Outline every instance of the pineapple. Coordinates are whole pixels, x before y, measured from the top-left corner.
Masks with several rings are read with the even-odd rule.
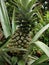
[[[17,11],[16,11],[16,20],[18,21],[16,22],[18,26],[17,30],[15,32],[11,37],[10,39],[9,42],[8,42],[9,44],[7,44],[7,47],[11,49],[12,48],[12,49],[15,48],[16,49],[9,52],[12,52],[12,53],[22,53],[23,52],[23,53],[26,53],[27,49],[29,47],[30,42],[32,38],[31,38],[31,35],[30,33],[32,29],[32,26],[34,26],[32,18],[35,17],[33,15],[35,15],[35,14],[33,14],[33,12],[34,10],[32,10],[34,8],[34,6],[36,6],[36,5],[33,6],[34,3],[36,3],[36,0],[15,0],[13,1],[12,0],[8,2],[12,3],[14,6],[16,6],[17,9]],[[16,3],[14,4],[14,3]],[[26,2],[26,3],[25,2]],[[25,4],[24,3],[25,3]],[[32,7],[33,7],[33,8]]]
[[[28,24],[28,22],[26,23],[26,22],[23,22],[23,21],[18,23],[20,23],[18,29],[15,31],[15,33],[11,36],[11,39],[9,40],[9,44],[7,46],[8,48],[17,48],[17,50],[13,50],[12,52],[14,52],[15,53],[16,52],[16,53],[21,53],[21,51],[23,52],[25,52],[22,50],[19,51],[18,49],[27,49],[29,45],[30,40],[31,41],[30,30],[31,30],[31,26],[29,26],[30,24]],[[24,23],[26,24],[24,25]],[[18,51],[17,50],[18,50]]]

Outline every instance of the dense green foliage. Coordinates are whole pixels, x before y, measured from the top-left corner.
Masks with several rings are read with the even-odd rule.
[[[3,43],[1,39],[0,39],[0,64],[5,65],[18,65],[16,64],[21,65],[26,65],[27,62],[27,65],[40,65],[38,64],[46,65],[47,64],[48,65],[49,63],[49,12],[46,7],[42,5],[45,4],[37,0],[0,0],[0,21],[1,25],[0,23],[1,27],[0,28],[2,31],[3,32],[2,35],[0,35],[1,36],[3,35],[5,39],[5,40],[1,37],[0,37],[1,38],[2,38],[4,42]],[[23,50],[25,49],[19,49],[13,48],[13,47],[9,49],[10,48],[7,48],[8,43],[9,45],[9,39],[10,41],[13,34],[14,34],[18,26],[17,22],[20,21],[22,20],[28,22],[30,22],[31,28],[31,33],[30,31],[32,39],[30,42],[30,44],[28,48],[26,49],[25,50],[27,51],[23,58],[20,56],[19,58],[19,55],[13,53],[10,53],[10,50],[12,52],[12,50],[16,51],[19,50]],[[47,6],[47,1],[46,4]]]

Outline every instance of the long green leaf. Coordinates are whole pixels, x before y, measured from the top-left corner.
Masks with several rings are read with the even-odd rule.
[[[43,32],[49,28],[49,24],[48,24],[45,26],[38,32],[36,34],[33,38],[31,42],[32,43],[36,41],[37,39],[38,41],[38,39],[42,34]]]
[[[7,62],[11,65],[11,58],[9,58],[9,56],[4,52],[0,52],[0,54],[3,59],[3,60]]]
[[[49,59],[47,55],[42,55],[40,58],[30,65],[36,65],[41,63]]]
[[[0,65],[3,64],[1,65],[6,65],[4,64],[4,60],[0,55]]]
[[[6,38],[10,35],[11,35],[11,29],[9,19],[8,14],[6,8],[6,6],[3,0],[0,0],[1,2],[0,12],[1,22],[4,33],[4,34]]]
[[[13,35],[16,29],[15,18],[15,6],[13,12],[12,23],[12,33]]]
[[[34,44],[44,51],[47,56],[49,57],[49,47],[47,45],[40,41],[36,41],[35,43],[34,41]]]
[[[5,56],[3,55],[2,57],[11,65],[11,61]]]

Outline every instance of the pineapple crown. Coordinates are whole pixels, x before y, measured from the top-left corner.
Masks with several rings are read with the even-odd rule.
[[[28,30],[28,32],[33,29],[31,28],[34,27],[35,21],[34,23],[35,19],[37,22],[37,18],[39,20],[37,12],[37,8],[40,9],[39,7],[41,6],[41,5],[40,4],[41,3],[37,2],[37,0],[7,0],[8,2],[14,6],[15,6],[16,10],[16,16],[15,14],[17,22],[16,23],[21,30],[21,31],[26,30]],[[40,5],[40,6],[37,6],[39,5]]]
[[[42,5],[38,2],[36,1],[38,0],[7,0],[9,3],[16,7],[16,20],[20,21],[24,20],[22,21],[30,22],[34,21],[34,19],[35,17],[33,16],[37,15],[37,8],[40,9],[39,7],[41,6]],[[41,5],[39,6],[37,5]]]

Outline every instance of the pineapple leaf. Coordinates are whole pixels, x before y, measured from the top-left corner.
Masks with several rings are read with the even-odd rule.
[[[30,11],[35,3],[36,3],[37,0],[32,0],[28,3],[27,8],[27,10]]]
[[[12,33],[13,35],[16,29],[15,18],[15,6],[13,12],[12,23]]]
[[[11,35],[11,30],[10,23],[8,15],[5,4],[3,0],[1,0],[0,12],[1,22],[4,33],[4,34],[6,38]]]
[[[21,0],[21,4],[22,3],[24,7],[26,7],[30,0]]]
[[[47,55],[42,55],[40,58],[30,65],[34,65],[39,64],[49,59]]]
[[[3,59],[3,60],[7,62],[11,65],[11,58],[9,58],[9,57],[5,52],[1,52],[0,54]]]
[[[35,33],[37,34],[33,37],[32,42],[32,43],[36,41],[37,39],[38,41],[38,39],[44,31],[48,29],[49,28],[49,24],[45,25],[39,32]]]
[[[41,41],[37,41],[35,42],[34,43],[34,44],[44,51],[47,56],[49,57],[49,47],[42,42]]]

